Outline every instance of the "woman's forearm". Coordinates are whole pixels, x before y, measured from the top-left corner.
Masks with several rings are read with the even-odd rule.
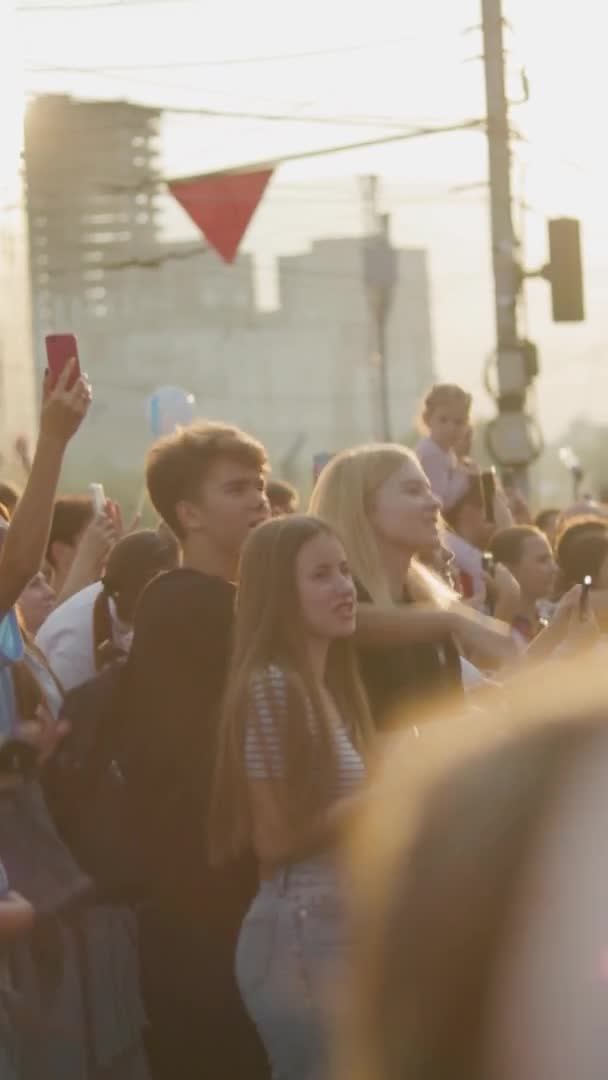
[[[357,644],[366,647],[398,645],[420,642],[434,642],[439,641],[454,630],[454,620],[450,611],[439,610],[430,606],[414,604],[395,606],[382,606],[363,602],[358,608],[357,627],[355,638]]]
[[[41,435],[36,450],[28,483],[18,503],[7,534],[0,559],[0,613],[9,610],[15,603],[31,579],[39,570],[44,558],[48,541],[56,492],[66,445],[58,440]]]
[[[446,611],[424,605],[414,604],[386,607],[370,604],[361,604],[358,609],[356,643],[369,648],[411,644],[421,642],[438,642],[450,635],[454,635],[469,649],[498,660],[508,659],[512,657],[514,649],[508,626],[493,618],[480,614],[458,602]]]

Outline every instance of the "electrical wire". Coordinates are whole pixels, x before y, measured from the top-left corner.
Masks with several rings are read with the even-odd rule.
[[[312,59],[326,56],[345,55],[388,48],[395,48],[407,42],[415,42],[421,39],[414,36],[404,36],[377,42],[370,42],[289,53],[227,58],[215,60],[156,62],[129,64],[98,64],[84,70],[110,72],[151,71],[183,69],[216,68],[286,62],[302,59]],[[48,66],[31,65],[26,69],[40,73],[56,73],[83,69],[52,65]]]
[[[126,68],[99,65],[87,66],[56,65],[58,66],[33,66],[29,69],[29,74],[77,74],[81,76],[94,77],[98,79],[123,82],[127,81],[133,84],[183,92],[197,93],[201,92],[227,94],[223,91],[209,90],[192,83],[162,81],[158,78],[146,78],[130,75],[129,72],[135,70],[157,70],[156,64],[150,68],[146,65],[139,68],[130,65]],[[183,65],[176,65],[170,64],[166,70],[172,70]]]
[[[249,119],[257,121],[285,123],[296,123],[312,125],[326,125],[337,127],[371,128],[375,130],[383,129],[403,131],[418,131],[418,125],[402,121],[394,120],[378,121],[364,117],[316,115],[297,113],[280,113],[227,110],[199,107],[160,107],[158,111],[166,113],[190,115],[213,119]],[[74,69],[66,69],[75,72],[86,73],[86,69]],[[141,106],[150,111],[154,111],[154,106]]]
[[[213,249],[202,244],[194,247],[178,248],[153,255],[127,258],[111,262],[93,262],[70,268],[54,267],[45,264],[34,270],[34,277],[37,272],[51,278],[71,275],[81,277],[86,271],[113,272],[132,268],[137,269],[154,270],[169,262],[187,260],[209,254]],[[255,259],[255,266],[262,271],[277,271],[279,277],[344,281],[362,282],[361,273],[337,270],[318,270],[289,266],[290,260],[307,257],[307,253],[300,255],[279,255],[275,262],[262,262]],[[445,280],[456,277],[460,280],[470,280],[486,276],[483,270],[467,272],[456,270],[447,274],[443,273],[438,276]],[[248,269],[253,260],[249,253],[245,253],[243,262],[234,264],[236,269]],[[103,283],[101,277],[89,281],[88,285],[92,288]],[[40,288],[49,289],[49,283],[41,283]],[[404,249],[396,249],[397,256]]]
[[[412,131],[400,131],[396,134],[381,136],[352,143],[282,155],[274,159],[270,156],[262,160],[248,163],[244,165],[227,165],[222,168],[193,176],[171,178],[171,183],[184,183],[191,180],[207,178],[271,168],[287,162],[304,160],[337,153],[362,149],[429,136],[467,131],[484,131],[486,118],[478,118],[439,127],[419,128]],[[141,192],[157,189],[170,182],[161,177],[127,185],[114,184],[103,185],[103,190],[114,193],[129,192]]]
[[[100,9],[123,9],[131,7],[142,7],[163,6],[168,7],[176,3],[191,4],[197,3],[197,0],[94,0],[90,3],[74,2],[54,2],[43,4],[39,4],[28,2],[17,4],[16,10],[18,14],[29,14],[50,13],[67,11],[77,13]]]
[[[272,198],[273,205],[282,209],[299,206],[310,207],[333,207],[350,212],[358,213],[360,208],[356,206],[354,197],[337,195],[333,197],[311,194],[307,196],[297,194],[293,196],[286,191],[274,191]],[[457,192],[448,191],[396,199],[396,209],[411,206],[451,204]],[[0,211],[12,211],[23,210],[27,206],[26,201],[0,204]],[[62,213],[61,209],[55,209],[53,213],[54,221],[71,218],[71,213],[67,210]],[[485,194],[477,196],[474,200],[467,200],[466,205],[486,204],[487,198]],[[90,226],[102,228],[103,224],[92,222]]]
[[[119,271],[131,268],[156,269],[165,263],[172,261],[181,261],[208,254],[211,248],[204,246],[191,249],[182,250],[177,249],[154,256],[125,259],[105,264],[91,264],[90,270],[99,270],[103,272],[110,272]],[[53,271],[48,271],[52,277]],[[93,280],[90,287],[95,285]]]

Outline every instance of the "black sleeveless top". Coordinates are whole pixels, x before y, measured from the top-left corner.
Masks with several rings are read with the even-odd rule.
[[[428,711],[429,706],[443,697],[451,696],[462,700],[464,695],[459,655],[451,635],[439,642],[414,642],[397,645],[359,646],[358,651],[359,668],[369,700],[373,719],[378,730],[383,731],[417,723]],[[363,587],[357,583],[358,603],[371,603],[371,598]],[[413,601],[404,587],[403,603],[407,604]]]

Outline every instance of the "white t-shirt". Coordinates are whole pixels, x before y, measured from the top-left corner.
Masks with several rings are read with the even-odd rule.
[[[482,552],[456,533],[448,530],[443,537],[444,545],[452,552],[458,570],[469,577],[472,583],[473,594],[481,594],[485,588],[485,583],[483,575],[483,569]]]
[[[103,589],[101,583],[97,582],[71,597],[57,608],[43,624],[36,638],[36,645],[44,654],[50,667],[63,687],[67,691],[95,677],[96,673],[93,636],[93,611],[96,599]],[[118,619],[113,601],[110,599],[110,611],[112,618],[115,644],[127,650],[130,644],[131,630]]]
[[[460,664],[463,687],[466,693],[474,692],[476,690],[492,685],[491,680],[486,677],[482,672],[465,657],[460,656]]]

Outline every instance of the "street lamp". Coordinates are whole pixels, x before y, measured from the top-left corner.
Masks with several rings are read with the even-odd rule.
[[[392,440],[390,413],[390,386],[387,355],[387,323],[397,281],[397,254],[391,246],[389,236],[389,215],[376,215],[377,231],[364,239],[364,281],[374,323],[374,347],[373,360],[378,376],[378,396],[381,438],[388,443]]]

